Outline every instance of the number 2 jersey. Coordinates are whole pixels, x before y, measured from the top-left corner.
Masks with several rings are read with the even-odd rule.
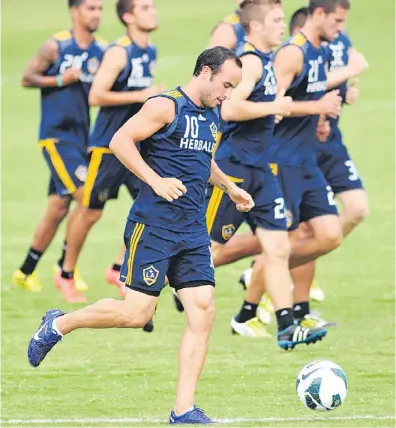
[[[51,65],[44,75],[53,76],[64,73],[68,68],[81,68],[80,80],[67,86],[41,88],[41,120],[39,134],[39,139],[43,140],[52,138],[61,140],[79,147],[86,149],[88,139],[90,124],[88,97],[91,84],[102,59],[105,47],[105,43],[100,39],[95,37],[91,44],[85,49],[79,46],[74,37],[72,31],[67,30],[58,33],[53,36],[58,45],[58,56],[55,64]]]
[[[187,189],[187,193],[176,200],[169,202],[154,193],[151,187],[145,183],[141,183],[139,194],[131,209],[128,219],[134,221],[148,225],[180,232],[190,231],[194,228],[201,228],[206,231],[206,208],[205,197],[207,185],[211,172],[211,163],[219,122],[218,109],[202,108],[198,106],[179,87],[172,91],[166,92],[157,96],[171,99],[175,105],[175,116],[173,122],[157,132],[146,140],[141,142],[140,152],[143,158],[154,171],[162,177],[173,177],[181,180]]]

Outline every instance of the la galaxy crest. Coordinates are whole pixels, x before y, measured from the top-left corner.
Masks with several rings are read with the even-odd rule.
[[[100,63],[99,59],[95,57],[91,58],[87,61],[87,68],[89,73],[93,75],[96,74],[97,71],[99,67]]]
[[[148,267],[143,269],[143,279],[145,283],[149,286],[152,286],[157,281],[159,274],[159,270],[158,270],[152,265],[151,265]]]
[[[210,126],[210,130],[214,139],[215,141],[216,139],[218,130],[217,126],[213,121]]]
[[[232,224],[222,225],[222,236],[225,241],[228,241],[233,235],[236,229],[234,225]]]

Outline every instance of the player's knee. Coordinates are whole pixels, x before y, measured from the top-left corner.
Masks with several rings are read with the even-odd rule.
[[[96,210],[88,208],[83,208],[82,213],[81,211],[81,216],[84,222],[90,225],[91,225],[97,222],[101,217],[103,213],[103,210],[99,210],[99,209]]]
[[[57,200],[51,200],[49,203],[47,213],[48,218],[52,220],[55,223],[60,224],[68,214],[70,205],[70,203],[68,200],[64,200],[61,198]]]
[[[141,310],[139,311],[129,311],[127,307],[122,315],[122,327],[131,328],[142,328],[151,318],[151,314],[149,314],[145,311]]]
[[[214,322],[215,316],[215,306],[213,297],[213,293],[205,293],[198,297],[197,296],[196,304],[197,308],[203,315],[203,322],[199,326],[200,329],[205,330],[210,330]]]
[[[356,225],[357,225],[367,218],[369,214],[369,209],[368,205],[366,201],[364,203],[362,200],[362,202],[353,206],[349,207],[345,209],[344,213],[346,220],[349,224]]]
[[[323,254],[334,250],[340,246],[343,240],[343,236],[341,227],[332,227],[322,231],[320,237],[320,244]]]

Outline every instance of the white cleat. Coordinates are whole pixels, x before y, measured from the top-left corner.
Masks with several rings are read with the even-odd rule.
[[[242,336],[262,338],[270,338],[273,336],[267,331],[267,327],[256,317],[249,320],[244,323],[240,323],[236,321],[234,316],[231,321],[231,326],[233,334],[236,334]]]

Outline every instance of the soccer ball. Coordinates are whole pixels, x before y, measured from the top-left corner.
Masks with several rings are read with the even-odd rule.
[[[326,411],[333,410],[340,406],[344,401],[346,397],[348,388],[346,375],[340,366],[330,361],[322,360],[312,362],[306,365],[298,374],[296,387],[298,396],[302,402],[307,408],[318,411]]]

